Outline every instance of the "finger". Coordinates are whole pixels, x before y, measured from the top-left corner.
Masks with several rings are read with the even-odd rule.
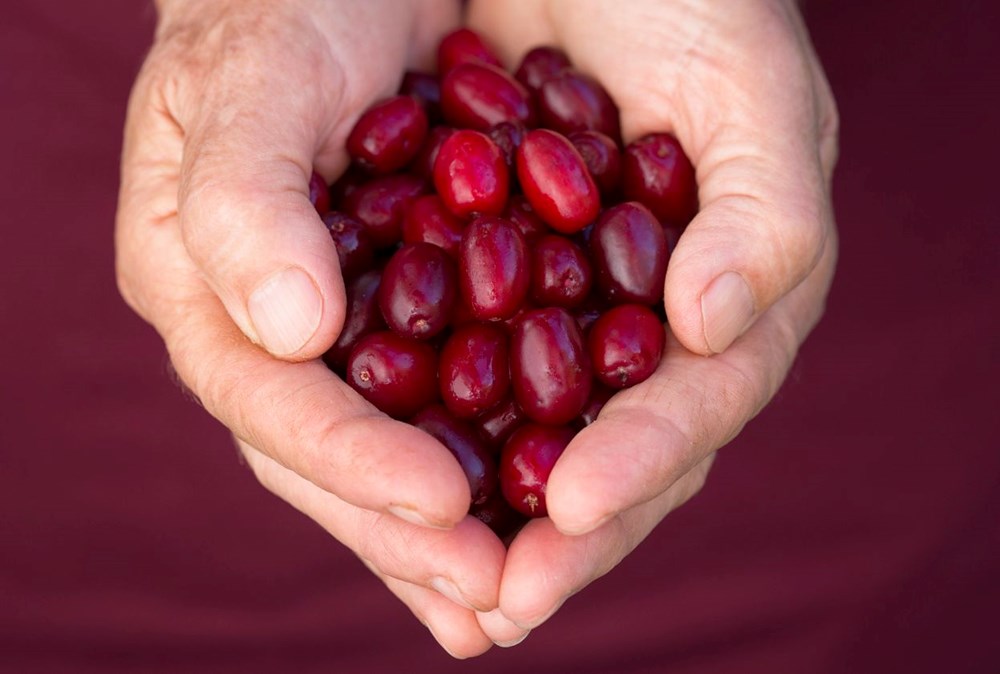
[[[690,499],[702,487],[715,455],[711,454],[679,479],[671,488],[653,500],[621,513],[594,530],[580,536],[569,536],[560,532],[548,518],[531,521],[515,538],[509,550],[500,589],[500,611],[508,620],[526,630],[534,629],[553,615],[568,598],[611,570],[642,541],[663,517]]]
[[[596,420],[574,438],[552,470],[546,494],[549,517],[560,531],[576,535],[592,531],[610,518],[665,491],[709,454],[727,443],[773,397],[784,378],[802,342],[822,312],[836,257],[835,237],[831,239],[820,265],[805,282],[769,310],[745,336],[724,353],[708,359],[685,350],[672,337],[660,366],[649,379],[612,397]]]
[[[269,490],[315,521],[338,540],[352,550],[372,568],[381,574],[435,591],[467,610],[490,611],[497,607],[499,584],[505,553],[503,545],[489,529],[475,518],[467,517],[453,529],[445,531],[419,527],[396,518],[358,508],[315,486],[242,441],[238,441],[241,450],[259,481]]]
[[[530,634],[530,630],[520,627],[505,616],[499,608],[486,612],[477,612],[476,617],[483,632],[497,645],[504,648],[510,648],[522,642]]]

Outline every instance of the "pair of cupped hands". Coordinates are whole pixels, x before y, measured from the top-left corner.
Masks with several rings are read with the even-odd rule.
[[[517,643],[582,588],[614,567],[669,513],[701,489],[715,455],[777,392],[801,344],[820,317],[834,270],[837,244],[829,190],[838,147],[835,105],[794,0],[637,0],[624,3],[584,0],[353,0],[159,0],[160,19],[153,46],[134,87],[127,114],[116,238],[119,287],[128,304],[160,332],[179,378],[233,434],[259,481],[354,551],[454,657],[467,657]],[[601,81],[619,105],[625,142],[653,131],[676,134],[696,167],[701,209],[675,248],[666,277],[665,304],[670,325],[666,355],[650,380],[616,395],[566,449],[547,485],[548,518],[531,520],[507,548],[484,524],[468,515],[469,485],[453,456],[428,434],[379,413],[317,359],[335,341],[345,316],[345,293],[333,242],[307,197],[312,167],[330,181],[346,168],[345,138],[369,104],[394,94],[405,68],[432,70],[437,41],[464,19],[512,66],[533,46],[548,44],[564,49],[576,67]]]

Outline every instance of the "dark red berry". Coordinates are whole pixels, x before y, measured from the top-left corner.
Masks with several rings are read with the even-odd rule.
[[[474,506],[470,509],[469,514],[483,522],[506,544],[521,527],[526,523],[527,519],[521,514],[512,508],[498,488],[495,493],[483,504]]]
[[[616,389],[630,387],[648,378],[656,368],[662,356],[665,342],[664,327],[651,309],[641,305],[627,304],[613,308],[599,318],[593,326],[588,338],[588,347],[595,375],[602,383]]]
[[[348,284],[346,290],[346,313],[343,327],[335,343],[323,356],[324,360],[334,371],[343,376],[346,371],[348,358],[352,349],[362,337],[386,328],[378,302],[378,291],[381,279],[381,272],[375,268],[360,275]]]
[[[416,71],[407,71],[404,75],[398,94],[412,96],[422,105],[429,121],[433,123],[441,119],[440,100],[440,86],[438,78],[432,74]]]
[[[540,423],[555,425],[567,424],[581,412],[588,399],[591,387],[592,369],[581,332],[574,318],[563,308],[544,308],[525,313],[517,323],[511,341],[510,351],[511,367],[511,381],[516,401],[531,419]]]
[[[588,130],[575,132],[570,135],[569,139],[580,153],[591,175],[599,188],[602,195],[606,198],[614,195],[618,189],[621,171],[621,154],[616,144],[611,138],[600,132]]]
[[[579,430],[589,425],[595,421],[603,408],[616,391],[600,383],[595,383],[592,388],[590,396],[583,410],[574,423],[574,427]]]
[[[437,156],[443,143],[455,130],[448,126],[435,126],[429,132],[422,146],[411,163],[410,171],[424,180],[429,184],[433,182],[433,171]]]
[[[541,236],[551,231],[545,223],[534,210],[526,198],[519,193],[511,196],[502,216],[513,223],[519,230],[530,245]]]
[[[505,162],[510,170],[514,171],[514,163],[516,150],[522,142],[526,133],[525,127],[521,124],[517,122],[502,122],[489,128],[487,132],[488,136],[494,141],[501,150],[504,156]]]
[[[408,204],[425,192],[424,183],[417,177],[404,174],[377,177],[358,187],[345,197],[342,210],[364,224],[372,241],[376,248],[386,248],[396,245],[401,239],[401,227],[404,214]]]
[[[349,357],[346,378],[347,383],[381,411],[397,419],[407,419],[437,400],[437,356],[433,348],[427,343],[402,337],[391,331],[382,331],[367,335],[356,344]]]
[[[507,201],[509,186],[509,173],[501,149],[485,134],[470,130],[461,130],[453,133],[443,142],[436,159],[433,174],[435,188],[447,207],[460,218],[474,214],[498,215],[502,212]]]
[[[498,404],[484,412],[474,420],[481,436],[494,451],[498,453],[505,442],[516,429],[529,422],[528,418],[513,399],[512,395],[508,395]]]
[[[445,343],[439,357],[439,383],[442,400],[449,411],[457,417],[467,419],[473,417],[498,404],[508,392],[510,382],[508,354],[508,339],[506,331],[494,325],[479,323],[471,323],[456,329]]]
[[[573,438],[574,432],[571,428],[563,426],[557,427],[529,423],[517,430],[506,443],[501,454],[499,469],[501,490],[505,498],[513,508],[530,517],[544,517],[548,515],[546,499],[547,484],[552,470],[560,456]]]
[[[600,207],[600,195],[582,157],[569,140],[558,133],[545,129],[536,129],[528,133],[517,151],[516,158],[517,176],[526,197],[538,215],[552,228],[562,233],[574,233],[582,229],[597,217]]]
[[[459,266],[459,280],[462,299],[477,319],[486,321],[506,319],[516,314],[527,294],[530,281],[528,247],[519,230],[509,221],[496,217],[479,217],[467,226],[463,235]]]
[[[331,204],[329,188],[325,180],[314,170],[311,174],[309,184],[309,199],[320,215],[324,214],[330,210]]]
[[[521,123],[530,126],[534,126],[535,116],[530,93],[501,68],[480,63],[464,63],[453,68],[443,79],[441,85],[441,106],[445,120],[452,126],[486,131],[490,127],[505,121]]]
[[[386,322],[392,330],[403,336],[415,339],[427,339],[439,333],[447,326],[457,295],[455,261],[441,248],[432,244],[420,242],[403,245],[390,259],[383,272],[379,298],[379,304]]]
[[[560,73],[565,69],[570,68],[571,64],[564,51],[554,47],[542,46],[531,50],[524,56],[515,73],[515,78],[531,91],[535,91],[548,80]]]
[[[439,44],[437,53],[438,73],[443,77],[456,66],[462,63],[484,63],[499,67],[502,65],[499,59],[478,34],[469,29],[460,28],[445,36]]]
[[[545,235],[535,242],[531,250],[531,296],[540,306],[551,306],[574,307],[584,302],[590,291],[593,277],[590,263],[584,251],[570,239],[556,235]]]
[[[323,216],[323,220],[336,246],[340,265],[341,275],[345,281],[349,281],[372,267],[374,260],[374,248],[366,228],[358,221],[343,213],[336,211],[330,211]]]
[[[662,302],[665,276],[668,260],[668,253],[663,229],[652,213],[638,202],[627,202],[607,209],[598,220],[593,231],[590,244],[596,284],[602,296],[611,304],[635,303],[649,305]]]
[[[371,107],[359,118],[347,139],[346,144],[349,155],[360,165],[373,173],[387,174],[402,168],[415,156],[423,143],[428,131],[428,121],[425,111],[417,99],[407,95],[399,95],[381,102]]]
[[[411,203],[404,216],[402,228],[402,239],[404,243],[426,242],[439,246],[457,260],[459,256],[461,241],[465,223],[446,208],[439,196],[433,194],[420,197]]]
[[[684,227],[698,211],[698,197],[694,168],[675,137],[665,133],[649,134],[629,144],[625,149],[622,171],[622,189],[626,199],[638,201],[646,206],[663,224]]]
[[[450,451],[457,460],[465,473],[470,486],[472,507],[485,506],[498,490],[498,473],[496,464],[491,453],[471,426],[455,418],[441,405],[432,405],[418,412],[410,421],[412,425],[424,431],[436,439]]]
[[[617,143],[621,141],[618,108],[601,84],[592,78],[572,69],[564,69],[560,73],[544,82],[537,91],[538,108],[541,125],[567,135],[575,131],[590,130],[598,131],[610,137]]]
[[[370,180],[370,175],[363,169],[355,164],[351,164],[347,169],[329,188],[329,195],[331,204],[330,209],[343,210],[343,206],[348,195]]]

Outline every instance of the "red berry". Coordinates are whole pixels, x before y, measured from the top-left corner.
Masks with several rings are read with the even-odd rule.
[[[570,134],[569,139],[580,153],[591,175],[598,186],[602,195],[608,197],[614,195],[619,185],[621,170],[621,154],[615,142],[609,137],[597,131],[578,131]]]
[[[616,389],[630,387],[648,378],[658,366],[663,353],[665,341],[664,328],[659,319],[650,309],[641,305],[627,304],[613,308],[599,318],[593,326],[588,338],[589,353],[593,363],[595,376],[604,384]]]
[[[413,158],[423,143],[428,131],[428,120],[423,108],[416,98],[405,95],[399,95],[381,102],[371,107],[359,118],[347,139],[346,146],[349,154],[358,164],[374,173],[387,174],[403,167]]]
[[[443,142],[436,159],[433,174],[435,188],[449,210],[462,218],[473,214],[499,215],[503,210],[507,200],[509,187],[509,173],[501,149],[485,134],[470,130],[461,130],[453,133]]]
[[[616,391],[599,383],[594,383],[590,396],[583,410],[574,423],[574,428],[581,429],[589,425],[595,421],[605,405]]]
[[[505,442],[515,430],[529,421],[527,417],[514,400],[512,395],[508,395],[503,401],[478,416],[475,421],[480,434],[491,448],[498,453]]]
[[[522,234],[530,245],[541,236],[549,232],[549,228],[533,209],[530,203],[523,195],[517,194],[511,196],[502,216],[513,223]]]
[[[323,220],[336,246],[340,265],[341,275],[345,281],[349,281],[370,268],[374,261],[374,248],[368,233],[364,226],[358,221],[343,213],[336,211],[330,211],[323,216]]]
[[[554,427],[535,424],[529,424],[517,430],[506,443],[501,454],[499,470],[501,491],[510,505],[521,513],[530,517],[545,517],[547,513],[546,493],[548,480],[553,468],[574,435],[573,429],[566,427]]]
[[[407,71],[404,75],[398,94],[411,96],[417,100],[423,107],[429,121],[434,122],[440,120],[441,116],[440,103],[440,85],[437,77],[431,74],[418,71]]]
[[[402,174],[378,177],[358,187],[345,197],[342,210],[364,224],[372,241],[376,248],[386,248],[396,245],[401,239],[401,228],[403,216],[408,204],[425,192],[425,185],[418,177]]]
[[[439,381],[441,397],[449,412],[460,418],[471,418],[498,404],[504,397],[509,389],[508,340],[506,332],[497,326],[479,323],[471,323],[456,329],[444,344],[439,361]]]
[[[435,438],[453,454],[464,471],[469,482],[473,507],[485,506],[498,491],[498,474],[496,465],[490,452],[471,426],[451,416],[445,408],[440,405],[433,405],[422,409],[409,422]]]
[[[365,336],[355,346],[348,359],[346,378],[347,383],[381,411],[397,419],[408,418],[437,400],[437,357],[433,348],[427,343],[402,337],[391,331],[382,331]]]
[[[625,150],[622,171],[622,188],[626,199],[638,201],[643,204],[664,224],[684,227],[698,211],[698,197],[694,168],[678,142],[672,135],[664,133],[649,134],[629,144]]]
[[[434,165],[441,146],[447,138],[456,131],[450,126],[435,126],[429,132],[422,146],[411,163],[410,171],[429,183],[433,182],[433,175]]]
[[[572,69],[564,69],[560,73],[544,82],[537,91],[539,113],[541,125],[567,135],[576,131],[591,130],[598,131],[610,137],[617,143],[621,140],[618,108],[601,84],[592,78]]]
[[[469,29],[460,28],[445,36],[439,44],[437,53],[438,71],[441,76],[445,75],[456,66],[462,63],[483,63],[499,67],[502,65],[499,59],[478,34]]]
[[[600,195],[581,155],[567,138],[555,132],[544,129],[537,129],[528,133],[517,151],[516,158],[517,176],[526,197],[540,217],[555,230],[565,233],[574,233],[581,230],[597,217],[600,207]]]
[[[441,106],[445,120],[453,126],[486,131],[489,127],[505,121],[521,123],[530,126],[534,125],[535,115],[529,91],[500,68],[480,63],[465,63],[454,67],[441,82]]]
[[[386,325],[378,305],[378,291],[381,280],[381,272],[375,268],[362,274],[348,284],[346,290],[346,313],[343,327],[334,345],[324,354],[323,359],[334,371],[343,376],[345,373],[350,352],[360,339],[369,334],[386,329]]]
[[[498,217],[479,217],[467,226],[463,235],[459,266],[459,281],[463,300],[477,320],[502,320],[515,315],[527,294],[530,278],[529,274],[527,245],[519,230],[510,222]]]
[[[525,127],[521,124],[517,122],[502,122],[489,128],[487,132],[488,136],[494,141],[501,150],[504,156],[505,162],[510,170],[514,170],[514,166],[515,154],[517,149],[523,141],[526,131]]]
[[[385,268],[379,293],[379,304],[384,318],[390,329],[403,336],[415,339],[427,339],[441,332],[447,325],[457,296],[455,261],[441,248],[429,243],[419,242],[404,245],[392,256]]]
[[[544,235],[533,245],[531,253],[531,291],[533,299],[541,306],[575,307],[583,302],[589,294],[592,283],[592,273],[590,264],[584,251],[572,241],[564,237],[556,235]]]
[[[502,540],[506,543],[519,529],[526,522],[526,518],[511,507],[498,489],[483,505],[474,505],[470,510],[469,514],[483,522]]]
[[[531,50],[524,56],[515,73],[515,78],[529,90],[534,91],[547,81],[571,66],[569,59],[563,51],[557,48],[545,46],[541,46]]]
[[[610,208],[603,213],[595,225],[591,238],[591,251],[597,287],[605,299],[612,304],[636,303],[649,305],[662,302],[665,276],[668,260],[668,253],[663,229],[651,212],[647,208],[636,202],[626,202]]]
[[[581,412],[589,396],[591,385],[592,369],[580,330],[573,317],[563,308],[545,308],[527,312],[516,324],[510,345],[511,379],[515,400],[532,420],[543,424],[558,425],[568,423]]]
[[[446,208],[439,196],[433,194],[420,197],[411,203],[405,213],[402,228],[402,239],[404,243],[426,242],[440,247],[457,260],[459,256],[461,241],[465,223]]]

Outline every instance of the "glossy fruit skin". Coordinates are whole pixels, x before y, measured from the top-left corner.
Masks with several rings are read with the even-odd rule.
[[[515,194],[510,197],[503,213],[503,217],[513,223],[523,235],[530,246],[540,237],[551,231],[545,223],[534,210],[530,203],[522,194]]]
[[[437,77],[429,73],[410,70],[405,72],[398,93],[402,95],[412,96],[422,105],[429,122],[434,123],[441,120],[440,99],[440,85]]]
[[[669,256],[663,229],[652,213],[644,206],[636,202],[625,202],[605,210],[595,225],[591,238],[591,255],[597,287],[604,299],[612,304],[635,303],[649,305],[662,302],[665,276]]]
[[[372,242],[377,249],[386,248],[396,245],[401,239],[402,220],[408,204],[425,192],[425,185],[419,178],[405,174],[394,174],[374,178],[368,182],[359,186],[345,197],[342,210],[365,225]]]
[[[379,305],[387,325],[399,335],[413,339],[428,339],[440,333],[448,324],[457,296],[457,274],[455,262],[443,249],[430,243],[419,242],[404,245],[393,254],[383,272],[379,296]]]
[[[470,485],[471,507],[484,506],[498,491],[498,474],[496,464],[491,453],[471,426],[455,418],[442,405],[436,404],[424,408],[409,420],[410,424],[424,431],[439,441],[453,454],[465,473]]]
[[[600,83],[590,77],[572,69],[565,69],[557,75],[546,80],[537,91],[538,108],[541,125],[567,135],[576,131],[591,130],[598,131],[610,137],[617,143],[621,142],[619,115],[617,106]]]
[[[498,455],[506,441],[515,430],[530,421],[514,400],[512,394],[509,394],[498,404],[479,415],[474,421],[480,435],[491,449]]]
[[[462,299],[476,319],[483,321],[504,320],[515,315],[526,297],[530,282],[528,246],[519,230],[507,220],[497,217],[480,217],[468,225],[464,231],[459,260],[459,283]]]
[[[530,91],[535,91],[548,80],[557,75],[567,68],[571,68],[571,64],[565,52],[558,48],[546,46],[539,46],[526,53],[514,74],[515,78]]]
[[[324,178],[314,171],[311,174],[309,182],[309,199],[319,214],[322,215],[329,211],[331,207],[331,203],[329,189]]]
[[[615,389],[623,389],[644,381],[655,371],[663,354],[665,342],[664,328],[656,314],[646,306],[632,304],[616,306],[605,313],[595,322],[588,336],[588,351],[593,364],[595,377],[605,385]]]
[[[570,234],[580,231],[597,217],[600,207],[600,193],[581,155],[566,137],[547,129],[534,129],[526,135],[516,154],[517,176],[525,196],[535,211],[551,228],[563,233]]]
[[[486,524],[504,543],[508,545],[514,534],[527,522],[527,518],[512,508],[498,488],[483,504],[473,506],[470,510],[469,514]]]
[[[510,345],[511,381],[515,400],[528,417],[539,423],[557,425],[567,424],[583,410],[589,396],[592,382],[592,369],[581,332],[574,318],[564,308],[550,307],[526,312],[516,324]]]
[[[583,410],[577,418],[573,421],[572,427],[577,430],[581,430],[595,421],[603,408],[616,391],[600,383],[595,383],[592,388],[590,396]]]
[[[340,265],[341,274],[345,281],[349,281],[371,268],[374,262],[374,249],[366,228],[358,221],[343,213],[336,211],[328,211],[322,218],[336,246]]]
[[[441,397],[448,411],[458,418],[470,419],[500,403],[508,392],[510,384],[507,334],[501,327],[480,323],[471,323],[457,329],[450,335],[440,353],[438,378]]]
[[[443,202],[456,216],[465,217],[475,214],[498,215],[503,211],[509,193],[509,173],[501,150],[489,137],[480,132],[469,130],[459,130],[450,135],[442,144],[435,162],[433,173],[434,185]]]
[[[501,490],[508,503],[516,510],[529,517],[544,517],[548,515],[546,497],[547,485],[552,469],[575,434],[571,428],[563,426],[549,426],[538,424],[528,424],[515,431],[503,448],[499,464]]]
[[[664,132],[645,136],[629,144],[625,149],[622,168],[622,188],[625,198],[643,203],[663,224],[682,227],[688,224],[698,211],[698,195],[694,168],[675,137]]]
[[[428,343],[402,337],[391,331],[386,330],[369,334],[361,339],[352,350],[348,360],[346,376],[347,383],[381,411],[397,419],[407,419],[437,400],[437,354]]]
[[[438,46],[437,55],[438,72],[442,77],[459,64],[464,63],[482,63],[498,67],[502,66],[498,57],[479,35],[470,29],[460,28],[443,37]]]
[[[569,139],[580,153],[590,173],[603,196],[607,198],[614,196],[618,190],[621,173],[621,154],[616,143],[608,136],[597,131],[588,130],[575,132],[569,135]]]
[[[428,132],[428,120],[423,107],[416,98],[406,95],[397,95],[372,106],[359,118],[346,140],[347,151],[354,161],[374,174],[387,174],[406,166],[421,147]]]
[[[453,126],[484,131],[501,122],[516,122],[532,127],[535,122],[535,112],[530,94],[525,88],[502,69],[481,63],[463,63],[452,69],[441,82],[441,106],[445,120]]]
[[[378,305],[378,291],[381,281],[381,270],[372,269],[361,274],[346,286],[346,313],[343,327],[334,345],[324,354],[323,359],[333,371],[342,376],[346,373],[347,362],[351,351],[360,339],[369,334],[383,330],[387,328]]]
[[[488,129],[487,134],[497,145],[501,150],[508,168],[513,172],[516,151],[522,142],[527,131],[523,124],[516,122],[502,122],[492,126]]]
[[[454,259],[458,259],[465,223],[446,208],[439,196],[433,194],[420,197],[413,201],[405,213],[402,226],[402,239],[404,244],[422,242],[430,243],[442,248]]]
[[[434,165],[441,146],[444,142],[456,130],[449,126],[439,125],[431,128],[422,146],[412,161],[409,168],[411,173],[421,178],[430,185],[433,181],[433,175]]]
[[[545,235],[538,239],[531,248],[531,297],[539,306],[560,306],[570,308],[578,306],[584,302],[588,296],[593,282],[593,274],[587,255],[582,248],[568,238],[556,235]]]

